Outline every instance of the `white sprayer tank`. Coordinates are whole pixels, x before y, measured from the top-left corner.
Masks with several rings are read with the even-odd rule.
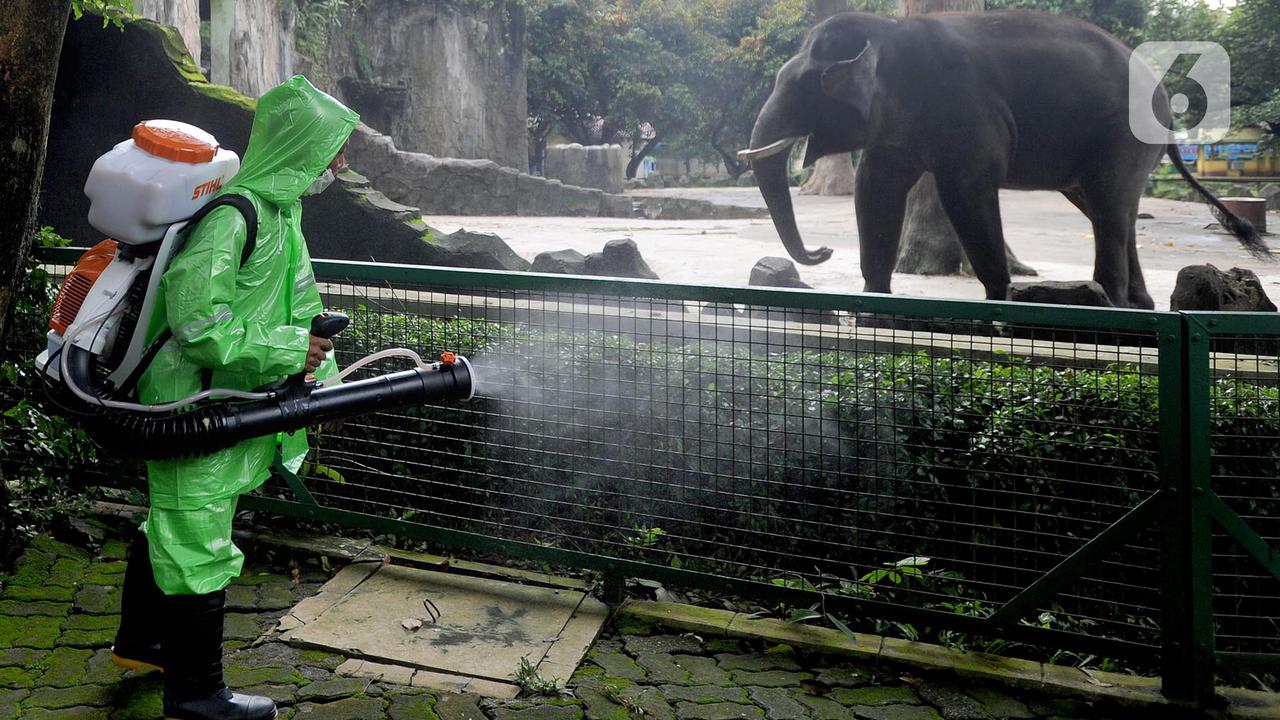
[[[85,184],[85,192],[91,202],[88,220],[94,228],[121,243],[136,245],[162,240],[169,225],[190,217],[213,197],[239,170],[239,158],[235,153],[221,148],[213,136],[193,125],[171,120],[151,120],[135,125],[131,139],[120,143],[96,161]]]

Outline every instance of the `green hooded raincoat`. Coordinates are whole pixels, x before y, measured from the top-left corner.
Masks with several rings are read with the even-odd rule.
[[[150,404],[175,400],[200,391],[206,371],[212,371],[211,387],[249,390],[303,371],[308,350],[310,320],[323,309],[301,227],[301,197],[336,156],[359,121],[358,115],[298,75],[260,97],[242,169],[222,191],[248,197],[258,212],[256,248],[242,268],[239,261],[247,238],[244,218],[234,207],[217,208],[194,229],[162,278],[148,337],[154,341],[167,326],[174,334],[139,381],[140,401]],[[296,472],[308,451],[305,432],[256,438],[215,453],[187,459],[148,462],[151,510],[144,528],[158,585],[167,594],[203,594],[219,590],[240,574],[243,556],[231,541],[231,520],[238,496],[261,485],[268,476],[278,449],[286,465]],[[336,372],[331,356],[315,374],[323,379]]]

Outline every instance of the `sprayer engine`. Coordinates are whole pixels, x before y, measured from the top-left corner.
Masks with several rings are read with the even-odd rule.
[[[273,386],[249,392],[215,388],[159,406],[137,403],[136,383],[164,342],[164,336],[147,344],[147,326],[154,313],[160,278],[184,243],[185,230],[212,208],[210,201],[239,169],[239,158],[199,128],[184,123],[162,120],[139,123],[132,136],[95,161],[84,191],[91,201],[89,222],[110,237],[86,252],[62,283],[50,320],[47,347],[36,359],[37,369],[51,381],[58,404],[72,414],[101,446],[117,454],[152,459],[203,454],[226,448],[249,438],[297,430],[319,423],[390,408],[473,397],[471,365],[463,358],[446,352],[438,362],[427,363],[411,350],[386,350],[357,362],[338,376],[338,382],[376,360],[399,355],[414,360],[414,369],[329,387],[300,373]],[[328,338],[343,330],[350,320],[340,313],[325,313],[313,319],[311,334]],[[246,256],[252,247],[256,220],[251,227]],[[244,203],[229,202],[247,213]]]

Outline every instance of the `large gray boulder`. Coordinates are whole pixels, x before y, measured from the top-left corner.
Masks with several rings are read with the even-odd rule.
[[[586,273],[590,275],[650,279],[656,280],[660,277],[649,267],[642,257],[633,239],[618,239],[607,242],[602,251],[587,256],[585,263]]]
[[[1114,307],[1102,286],[1093,281],[1043,281],[1032,283],[1015,283],[1010,286],[1009,300],[1014,302],[1101,307]]]
[[[545,166],[545,177],[557,179],[568,185],[599,189],[611,194],[622,193],[625,185],[626,156],[621,145],[607,145],[585,146],[574,143],[565,145],[551,145],[546,149]]]
[[[812,288],[801,280],[797,268],[791,260],[778,257],[765,257],[758,261],[752,269],[750,274],[749,285],[754,286],[810,289]]]
[[[749,286],[800,289],[813,289],[809,285],[803,282],[794,263],[789,259],[778,257],[765,257],[758,261],[750,271]],[[825,324],[839,324],[838,315],[831,311],[797,310],[752,307],[749,312],[752,318],[780,321]]]
[[[531,264],[519,256],[497,235],[460,230],[452,234],[431,237],[426,240],[426,244],[439,256],[439,260],[431,264],[453,267],[458,267],[513,271],[527,271],[531,269]]]
[[[532,267],[532,272],[545,273],[583,275],[587,274],[586,265],[587,258],[575,250],[567,249],[565,250],[543,252],[535,257]]]
[[[1225,273],[1212,265],[1186,266],[1179,272],[1174,290],[1170,299],[1170,309],[1176,311],[1228,311],[1251,312],[1274,312],[1278,309],[1267,296],[1258,277],[1252,270],[1233,268]]]
[[[1280,184],[1273,184],[1264,185],[1259,192],[1258,197],[1263,198],[1267,200],[1267,206],[1268,210],[1280,210]]]

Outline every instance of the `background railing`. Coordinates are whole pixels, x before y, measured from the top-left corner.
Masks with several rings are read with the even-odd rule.
[[[601,573],[607,598],[620,600],[625,577],[779,603],[848,627],[997,652],[1044,651],[1045,658],[1106,666],[1114,659],[1162,673],[1168,695],[1200,701],[1213,693],[1215,658],[1225,667],[1273,673],[1280,664],[1279,512],[1280,404],[1277,394],[1280,317],[1181,314],[735,288],[317,261],[316,268],[327,305],[349,311],[354,323],[337,341],[340,364],[390,346],[465,353],[478,368],[478,399],[469,404],[418,408],[353,419],[338,433],[322,434],[301,478],[283,473],[243,506]],[[47,255],[51,263],[75,258],[64,251]]]

